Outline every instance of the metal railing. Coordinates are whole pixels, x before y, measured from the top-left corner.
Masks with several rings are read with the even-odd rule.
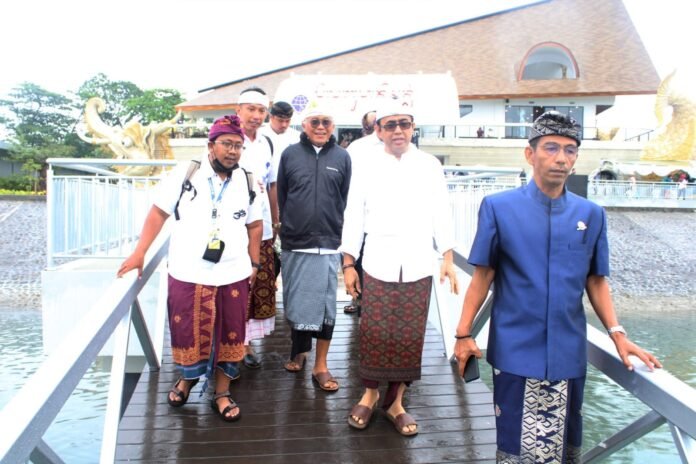
[[[681,208],[692,209],[696,208],[696,184],[688,184],[686,189],[680,191],[677,183],[671,182],[661,182],[598,180],[589,180],[587,193],[590,200],[602,206],[609,207],[643,207],[666,208]]]
[[[56,258],[73,258],[88,256],[126,257],[137,241],[143,223],[152,202],[152,188],[162,176],[127,176],[102,168],[114,165],[165,167],[175,165],[177,161],[153,160],[143,161],[103,159],[72,159],[50,158],[47,162],[47,268],[52,269]],[[56,174],[55,167],[67,168],[73,172],[65,174]],[[85,174],[74,174],[78,171]]]
[[[132,272],[120,279],[115,279],[100,300],[96,302],[57,348],[39,367],[12,399],[0,412],[0,422],[3,426],[3,432],[0,436],[0,462],[9,464],[25,462],[30,459],[34,462],[57,463],[63,462],[44,440],[43,436],[111,335],[115,335],[115,341],[100,458],[100,462],[109,463],[114,461],[124,388],[124,382],[131,323],[132,323],[150,369],[155,371],[159,369],[162,356],[162,328],[148,328],[138,301],[138,295],[167,253],[169,239],[168,233],[161,233],[147,255],[141,280],[137,276],[137,272]],[[166,320],[165,307],[160,301],[156,322],[163,325]]]

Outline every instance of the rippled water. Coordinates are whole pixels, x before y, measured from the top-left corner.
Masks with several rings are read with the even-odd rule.
[[[98,461],[108,386],[109,372],[106,366],[94,365],[89,370],[46,434],[44,438],[65,461],[71,463],[89,463]],[[696,348],[692,342],[696,324],[696,312],[682,310],[678,311],[635,312],[622,314],[621,319],[632,339],[658,356],[668,371],[690,385],[696,387]],[[45,358],[41,349],[41,314],[36,311],[15,311],[0,309],[0,407],[7,403],[14,393]],[[586,450],[648,412],[648,408],[593,368],[589,368],[585,394],[584,413],[584,446]],[[664,425],[603,462],[610,463],[680,463],[679,458],[673,445],[669,428]],[[482,369],[482,378],[490,384],[490,369]],[[587,317],[599,327],[593,315]]]
[[[98,463],[100,450],[110,371],[104,366],[95,363],[87,372],[44,436],[44,440],[51,446],[66,463]],[[29,377],[46,358],[42,349],[41,313],[37,311],[19,311],[0,308],[0,408],[6,404]]]

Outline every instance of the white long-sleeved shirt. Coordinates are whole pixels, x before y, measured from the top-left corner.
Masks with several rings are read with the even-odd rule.
[[[383,146],[376,146],[374,152],[363,158],[353,173],[344,218],[341,251],[357,258],[364,238],[363,267],[368,274],[382,281],[398,282],[400,273],[403,282],[412,282],[432,274],[436,257],[433,240],[440,254],[453,248],[455,244],[446,184],[441,164],[435,157],[412,146],[399,159],[385,152]]]

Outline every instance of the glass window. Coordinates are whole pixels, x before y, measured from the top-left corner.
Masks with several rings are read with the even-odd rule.
[[[534,108],[533,106],[525,106],[507,105],[505,112],[505,120],[506,124],[518,124],[523,123],[530,124],[533,122]],[[529,127],[525,126],[507,126],[505,130],[505,138],[528,138]]]
[[[459,107],[460,118],[465,116],[469,114],[473,111],[473,106],[471,105],[465,104],[461,104],[460,102]]]

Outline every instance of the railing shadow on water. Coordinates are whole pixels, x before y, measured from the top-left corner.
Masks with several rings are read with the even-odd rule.
[[[4,425],[0,438],[0,463],[18,463],[28,461],[58,463],[63,461],[42,438],[45,433],[111,335],[116,337],[100,459],[102,463],[113,462],[124,391],[123,387],[131,322],[135,329],[150,369],[159,370],[162,344],[154,343],[151,334],[161,332],[159,325],[166,324],[166,314],[161,303],[156,319],[157,327],[147,327],[137,297],[166,255],[168,246],[168,233],[162,232],[148,253],[141,280],[133,271],[121,279],[116,279],[65,339],[0,412],[0,424]],[[607,335],[588,325],[588,350],[590,363],[627,392],[647,405],[651,411],[627,427],[603,441],[584,455],[584,462],[595,462],[617,451],[665,423],[669,424],[675,447],[683,462],[696,464],[696,390],[664,371],[649,372],[639,360],[633,360],[637,368],[632,372],[625,369]],[[514,187],[520,180],[511,178],[512,170],[503,170],[456,167],[457,171],[470,173],[450,180],[450,201],[461,249],[468,249],[474,234],[478,207],[483,196],[492,192]],[[446,355],[452,358],[454,342],[451,336],[460,313],[446,308],[461,308],[461,300],[452,303],[442,286],[436,285],[433,303],[438,314]],[[492,302],[490,297],[477,316],[472,332],[477,336],[489,320]],[[470,275],[474,272],[462,253],[455,252],[455,263],[462,272]],[[92,184],[103,189],[105,184]],[[49,198],[49,217],[52,203]],[[466,182],[465,175],[472,177]]]

